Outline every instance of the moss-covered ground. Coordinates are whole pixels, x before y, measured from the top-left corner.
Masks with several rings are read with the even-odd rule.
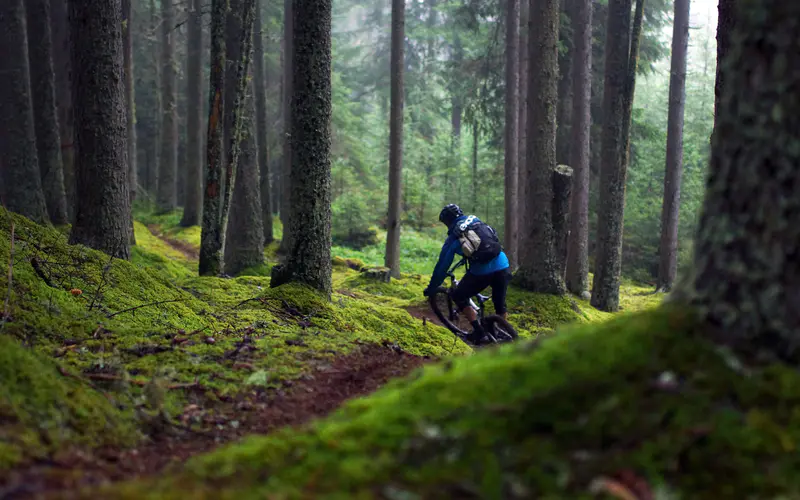
[[[190,403],[227,400],[243,391],[278,389],[366,343],[393,345],[413,355],[460,359],[446,366],[469,366],[458,355],[471,353],[471,349],[442,328],[411,316],[406,310],[427,307],[421,295],[429,276],[414,272],[386,284],[369,278],[360,270],[378,264],[373,252],[343,252],[334,259],[334,293],[330,303],[306,288],[290,285],[269,289],[269,270],[276,261],[277,242],[265,248],[265,265],[231,278],[209,278],[196,276],[200,229],[179,227],[180,214],[138,215],[135,230],[137,244],[127,262],[67,242],[68,228],[45,228],[0,209],[0,263],[12,261],[8,313],[1,327],[4,361],[0,373],[0,471],[69,447],[123,446],[139,440],[147,429],[143,424],[159,414],[172,421]],[[562,324],[604,321],[612,315],[598,312],[579,299],[531,294],[512,287],[509,293],[510,319],[524,337],[536,337]],[[626,311],[655,306],[661,298],[633,284],[625,284],[622,301]],[[354,403],[356,414],[373,412],[374,423],[387,408],[385,400],[404,399],[397,384],[371,402]],[[505,356],[521,356],[508,350],[481,356],[475,361],[476,373]],[[443,399],[469,406],[456,389]],[[2,271],[0,289],[4,300],[9,281]],[[268,483],[254,481],[242,483],[254,491]],[[233,469],[238,469],[236,454],[224,455]],[[428,237],[425,248],[439,245]],[[300,433],[290,439],[312,439]],[[255,449],[250,443],[241,450]],[[11,234],[14,225],[13,253]]]

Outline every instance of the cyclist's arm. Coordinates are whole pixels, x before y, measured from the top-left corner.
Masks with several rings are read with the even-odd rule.
[[[446,277],[447,270],[451,264],[458,249],[460,249],[459,239],[448,237],[441,250],[438,261],[434,269],[428,289],[432,290],[440,286]]]

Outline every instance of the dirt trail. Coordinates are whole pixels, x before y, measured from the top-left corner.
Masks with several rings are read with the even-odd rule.
[[[151,234],[182,254],[189,260],[199,260],[199,250],[186,242],[170,238],[161,232],[159,226],[155,224],[151,224],[146,226],[151,233]]]
[[[296,426],[327,414],[349,399],[373,392],[392,378],[404,376],[423,364],[432,360],[407,354],[394,346],[364,345],[354,352],[337,358],[326,367],[293,382],[286,382],[282,390],[252,391],[218,404],[186,406],[181,419],[187,422],[201,423],[202,432],[170,427],[136,448],[126,449],[101,449],[91,453],[75,451],[13,471],[4,477],[0,474],[0,499],[46,498],[50,494],[58,493],[58,498],[69,498],[69,492],[80,488],[155,474],[185,461],[190,457],[251,434],[265,434],[277,428],[289,425]]]

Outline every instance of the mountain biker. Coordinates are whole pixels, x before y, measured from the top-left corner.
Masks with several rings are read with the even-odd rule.
[[[452,297],[458,308],[471,323],[473,330],[467,339],[476,346],[486,340],[484,329],[478,320],[476,311],[468,305],[470,298],[476,295],[489,286],[492,288],[492,300],[496,313],[507,319],[506,294],[511,275],[509,261],[494,230],[473,215],[466,216],[457,204],[449,204],[440,211],[439,219],[448,229],[448,234],[440,253],[429,284],[423,293],[428,298],[445,280],[447,271],[456,254],[464,256],[465,252],[469,253],[467,273],[453,292]],[[477,234],[479,243],[475,249],[476,238],[468,238]]]

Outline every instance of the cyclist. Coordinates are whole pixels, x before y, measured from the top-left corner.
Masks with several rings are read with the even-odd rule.
[[[507,319],[506,300],[507,287],[512,276],[508,259],[493,228],[484,223],[474,215],[466,216],[457,204],[449,204],[440,211],[439,219],[448,229],[447,237],[442,248],[429,284],[423,293],[426,297],[431,296],[444,281],[448,269],[456,254],[466,256],[468,264],[467,272],[454,291],[452,297],[458,308],[470,320],[473,330],[468,339],[471,343],[478,345],[487,339],[482,326],[478,320],[476,311],[468,305],[470,298],[476,295],[489,286],[492,288],[492,300],[496,313]]]

